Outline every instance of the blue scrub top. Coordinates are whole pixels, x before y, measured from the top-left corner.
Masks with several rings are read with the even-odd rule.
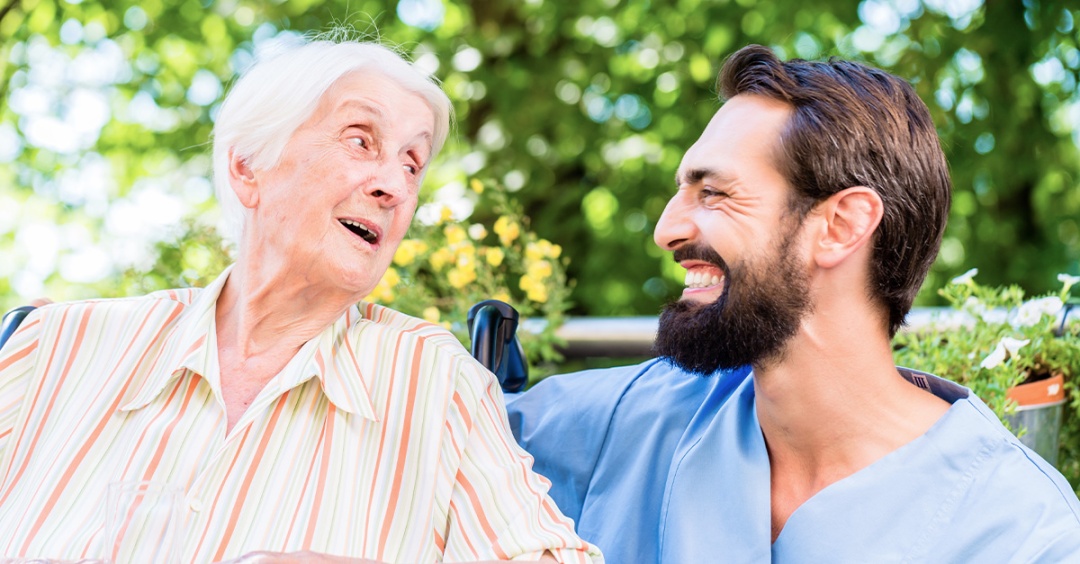
[[[792,514],[776,542],[771,542],[770,478],[768,457],[756,416],[752,375],[745,368],[701,378],[654,359],[638,366],[581,372],[548,378],[524,394],[508,397],[508,412],[516,438],[536,459],[535,469],[552,480],[552,496],[564,512],[576,521],[579,534],[599,546],[610,563],[780,562],[993,561],[1080,561],[1080,501],[1061,475],[1008,432],[989,409],[963,387],[929,375],[901,370],[909,380],[953,405],[926,434],[862,470],[823,489]]]

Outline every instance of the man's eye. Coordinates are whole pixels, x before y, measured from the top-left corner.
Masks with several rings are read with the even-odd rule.
[[[347,138],[349,142],[361,148],[368,148],[368,143],[363,137],[356,136]]]
[[[700,191],[700,197],[705,200],[713,200],[725,197],[727,195],[722,192],[706,188],[705,188]]]
[[[403,168],[410,174],[414,175],[418,173],[419,168],[417,166],[406,164],[408,165],[403,165]]]

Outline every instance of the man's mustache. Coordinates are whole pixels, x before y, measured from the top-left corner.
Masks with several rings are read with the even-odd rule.
[[[673,258],[675,262],[681,262],[685,260],[694,260],[706,262],[717,266],[726,276],[728,273],[728,268],[726,263],[718,253],[709,246],[702,244],[695,244],[681,247],[677,249],[673,252]]]

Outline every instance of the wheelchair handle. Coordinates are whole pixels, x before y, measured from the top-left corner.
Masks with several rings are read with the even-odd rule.
[[[471,342],[471,353],[475,358],[496,375],[503,390],[510,393],[521,391],[528,381],[528,368],[523,349],[516,337],[519,315],[513,307],[499,300],[486,300],[476,304],[469,310],[467,319]]]
[[[0,349],[4,346],[10,337],[14,334],[18,327],[27,315],[36,308],[28,305],[18,307],[7,312],[0,321]]]

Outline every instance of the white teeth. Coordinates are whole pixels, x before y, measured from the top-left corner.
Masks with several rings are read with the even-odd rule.
[[[722,280],[722,277],[704,272],[696,272],[688,271],[684,278],[684,285],[689,288],[701,288],[715,286],[720,284]]]
[[[352,226],[361,229],[366,232],[371,232],[371,230],[362,224],[358,222],[352,220],[346,219],[341,219],[340,222],[346,225]]]

